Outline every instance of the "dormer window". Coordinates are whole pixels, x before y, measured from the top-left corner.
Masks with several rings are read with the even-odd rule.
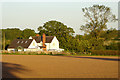
[[[21,41],[16,42],[19,43]]]
[[[20,42],[23,43],[25,41]]]
[[[27,43],[27,42],[28,41],[24,42]]]

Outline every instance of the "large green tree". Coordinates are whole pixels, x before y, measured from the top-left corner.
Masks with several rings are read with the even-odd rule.
[[[55,21],[51,20],[53,21],[49,21],[45,23],[44,24],[44,25],[39,27],[38,30],[40,35],[42,35],[44,33],[48,36],[56,36],[58,38],[60,45],[60,47],[65,49],[68,50],[72,50],[72,43],[69,42],[73,42],[70,40],[73,40],[73,36],[72,36],[74,32],[74,30],[72,28],[68,27],[64,24],[58,21]]]
[[[84,13],[85,18],[86,16],[86,20],[87,20],[85,25],[82,25],[80,29],[86,32],[87,33],[91,33],[94,37],[98,38],[100,34],[100,32],[106,29],[107,29],[107,23],[112,21],[116,21],[116,16],[112,13],[110,8],[103,5],[94,5],[91,7],[86,8],[88,7],[86,7],[82,9]]]
[[[5,29],[2,29],[2,33],[6,33],[5,34],[5,39],[7,40],[11,40],[22,37],[22,35],[21,37],[22,31],[20,29],[16,28],[9,28]],[[3,36],[4,34],[1,35]]]
[[[53,21],[49,21],[45,23],[44,24],[44,25],[39,27],[38,30],[40,35],[41,34],[46,33],[46,35],[62,35],[60,36],[67,35],[73,35],[74,31],[72,28],[68,27],[62,23],[61,22],[52,20]]]
[[[6,29],[1,29],[2,33],[2,48],[5,49],[6,49],[11,42],[12,40],[23,37],[21,36],[22,32],[20,29],[16,28],[8,28]]]
[[[36,34],[34,30],[30,29],[27,29],[27,28],[23,30],[22,33],[22,37],[25,39],[27,39],[31,36],[35,36]]]
[[[82,9],[85,17],[86,19],[86,24],[81,26],[80,29],[81,30],[82,30],[87,34],[89,34],[89,38],[91,42],[92,41],[91,43],[94,43],[92,44],[93,48],[91,49],[98,49],[98,47],[101,48],[99,47],[103,45],[103,41],[105,40],[102,36],[101,38],[101,33],[103,33],[106,29],[107,31],[107,23],[109,22],[116,21],[116,16],[112,13],[110,8],[103,5],[94,5],[91,7],[86,8],[88,7],[86,7]]]

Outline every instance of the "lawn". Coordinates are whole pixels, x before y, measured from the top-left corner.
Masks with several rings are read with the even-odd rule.
[[[114,56],[118,57],[118,55],[101,55],[89,54],[52,54],[40,53],[42,54],[34,53],[26,53],[28,54],[24,53],[0,53],[0,54],[7,55],[51,55],[64,56]]]

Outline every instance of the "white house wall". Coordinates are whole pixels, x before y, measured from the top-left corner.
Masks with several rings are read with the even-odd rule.
[[[48,49],[54,49],[59,50],[59,42],[55,36],[50,44],[50,48]]]
[[[37,48],[37,43],[33,38],[33,40],[29,46],[28,48]]]
[[[6,50],[11,51],[15,51],[15,49],[13,48],[9,48]]]
[[[42,49],[33,48],[30,48],[26,49],[26,51],[42,51]]]
[[[48,50],[52,49],[59,50],[59,42],[55,36],[54,37],[51,43],[45,43],[47,51]],[[42,40],[39,44],[38,42],[37,44],[35,40],[33,41],[32,42],[28,48],[37,48],[31,44],[33,44],[34,41],[36,44],[34,45],[38,46],[42,46]],[[29,38],[30,39],[32,39],[31,35]]]
[[[30,39],[32,39],[31,35],[29,38]]]
[[[39,43],[37,43],[38,46],[42,46],[42,41]]]
[[[45,43],[47,51],[50,49],[50,43]]]

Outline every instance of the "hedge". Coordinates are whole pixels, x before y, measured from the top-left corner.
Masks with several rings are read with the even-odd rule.
[[[94,55],[119,55],[120,51],[118,50],[91,50],[91,54]]]

